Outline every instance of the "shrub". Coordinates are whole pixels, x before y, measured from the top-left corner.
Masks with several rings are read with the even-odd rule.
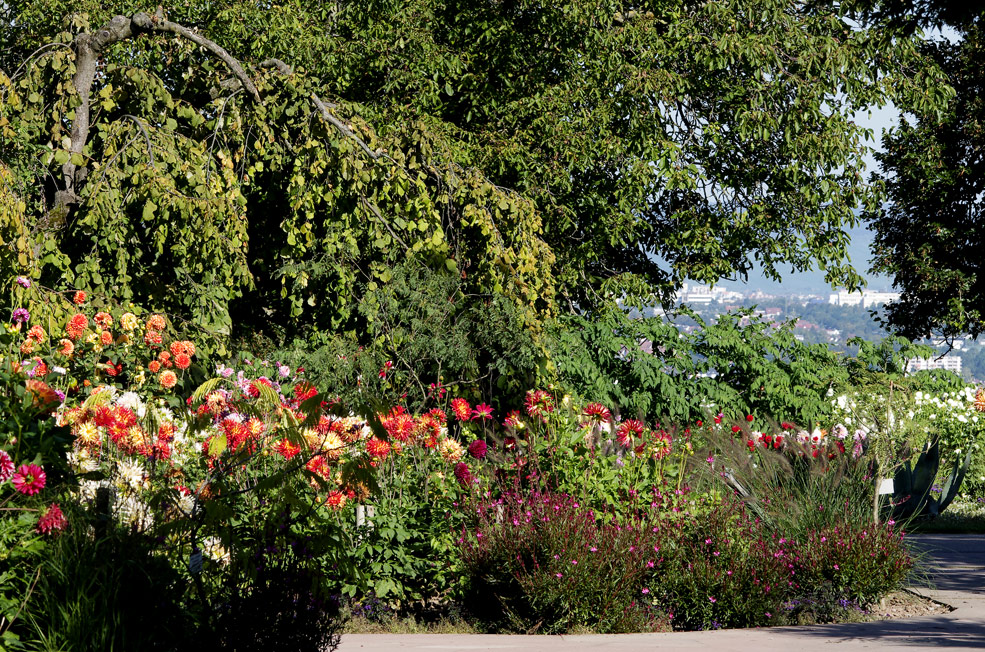
[[[705,508],[673,518],[662,512],[651,514],[649,523],[656,532],[662,562],[652,573],[649,583],[654,589],[653,602],[671,614],[675,629],[689,630],[760,626],[778,624],[783,605],[792,594],[796,570],[796,550],[793,542],[781,537],[771,536],[760,521],[749,516],[741,506],[733,501],[721,501],[698,497]]]
[[[646,600],[649,590],[644,583],[648,568],[654,566],[657,551],[646,528],[598,523],[594,513],[580,506],[571,496],[542,493],[504,495],[502,499],[481,501],[477,507],[478,527],[462,534],[462,556],[469,583],[464,605],[470,614],[492,631],[564,633],[583,627],[601,633],[658,631],[666,628],[666,618]]]

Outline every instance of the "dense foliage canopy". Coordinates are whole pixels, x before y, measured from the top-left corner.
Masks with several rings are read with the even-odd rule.
[[[138,4],[35,0],[6,3],[2,85],[5,193],[6,273],[23,270],[53,289],[79,287],[148,304],[226,337],[236,328],[329,329],[372,333],[375,291],[391,279],[390,267],[407,257],[463,278],[462,298],[505,296],[531,330],[557,307],[582,310],[606,304],[617,295],[666,297],[685,276],[708,281],[747,272],[756,260],[772,275],[779,264],[826,269],[829,280],[853,286],[860,279],[844,259],[847,226],[855,222],[855,209],[875,207],[876,195],[860,174],[868,133],[851,119],[856,111],[891,100],[933,111],[948,94],[910,38],[889,39],[855,24],[849,5],[771,0],[719,2],[568,2],[379,2],[190,3],[150,16]]]

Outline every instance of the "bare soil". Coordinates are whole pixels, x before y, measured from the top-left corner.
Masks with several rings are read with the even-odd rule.
[[[953,611],[952,607],[909,591],[897,591],[887,595],[878,603],[870,607],[867,620],[875,621],[877,620],[909,618],[943,614]]]

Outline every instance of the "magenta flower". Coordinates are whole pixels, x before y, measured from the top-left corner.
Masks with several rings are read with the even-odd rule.
[[[36,531],[41,534],[47,534],[64,530],[68,523],[62,511],[57,503],[52,503],[49,508],[40,518],[36,527]]]
[[[11,478],[11,481],[18,492],[28,495],[34,495],[41,491],[45,486],[46,482],[46,476],[43,468],[37,465],[32,464],[20,466]]]
[[[492,419],[493,412],[493,408],[487,404],[483,403],[478,405],[473,409],[471,418],[474,420],[487,420]]]
[[[454,474],[461,486],[466,487],[472,483],[472,476],[467,464],[460,462],[454,466]]]

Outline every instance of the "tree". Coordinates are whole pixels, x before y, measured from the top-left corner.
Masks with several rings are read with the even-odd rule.
[[[985,276],[980,253],[985,240],[985,203],[982,196],[985,191],[985,75],[980,64],[985,57],[985,38],[980,17],[960,26],[963,38],[958,43],[940,42],[927,44],[924,49],[939,63],[957,93],[945,113],[906,108],[916,116],[915,122],[905,119],[884,138],[885,151],[877,156],[883,170],[876,179],[887,186],[889,203],[865,216],[876,230],[873,271],[892,275],[902,298],[886,307],[888,325],[909,339],[941,335],[948,338],[967,333],[977,337],[985,328]]]
[[[462,302],[495,295],[517,307],[524,327],[534,330],[553,305],[552,254],[540,238],[540,218],[530,200],[490,182],[480,172],[460,166],[415,120],[393,126],[381,137],[359,116],[353,104],[328,102],[312,80],[273,58],[247,68],[219,44],[158,13],[113,16],[93,30],[84,17],[72,16],[70,28],[33,53],[10,77],[0,74],[0,128],[7,143],[4,194],[3,237],[8,246],[4,275],[26,274],[48,289],[85,288],[100,301],[135,301],[209,333],[221,353],[235,324],[246,332],[269,323],[289,330],[301,327],[363,332],[374,320],[374,293],[391,278],[391,267],[409,259],[460,277]],[[47,310],[64,311],[66,306],[48,303]]]
[[[395,163],[447,171],[423,175],[431,189],[484,193],[516,204],[514,243],[542,238],[515,288],[521,295],[556,298],[570,310],[598,307],[623,294],[668,296],[685,277],[708,281],[746,273],[757,260],[774,277],[780,264],[826,269],[830,281],[854,286],[860,279],[845,261],[846,226],[855,223],[854,209],[874,206],[877,196],[860,175],[867,132],[850,119],[856,110],[904,96],[929,109],[943,100],[933,71],[920,57],[911,38],[889,39],[852,25],[850,9],[837,2],[809,5],[791,0],[675,1],[642,3],[424,0],[288,1],[278,5],[225,1],[176,7],[168,24],[192,26],[239,59],[258,90],[220,92],[229,68],[222,58],[195,59],[198,46],[142,24],[131,38],[107,45],[100,61],[116,67],[108,78],[97,77],[93,91],[114,106],[93,116],[116,125],[114,136],[127,142],[140,131],[128,104],[140,94],[178,124],[188,154],[176,158],[230,174],[207,173],[219,196],[246,198],[238,242],[278,242],[261,252],[224,251],[234,275],[199,284],[236,287],[246,314],[286,287],[292,319],[310,319],[308,286],[348,301],[345,273],[316,284],[304,258],[332,255],[352,238],[329,234],[335,245],[322,247],[323,233],[305,224],[324,217],[326,205],[310,198],[338,193],[331,205],[381,232],[367,241],[399,243],[382,222],[397,223],[389,204],[377,207],[383,220],[349,195],[348,181],[307,188],[313,172],[299,164],[284,168],[296,150],[310,155],[302,133],[312,113],[310,92],[338,104],[328,115],[350,120],[373,151],[401,151]],[[101,2],[13,1],[5,6],[17,30],[5,55],[6,67],[54,39],[56,18],[85,10],[95,26],[111,19]],[[31,117],[45,116],[26,140],[59,148],[62,128],[49,121],[55,95],[72,104],[74,92],[38,71],[74,59],[78,40],[74,50],[47,49],[28,66],[31,91],[41,100]],[[336,132],[338,146],[387,179],[384,194],[403,185],[389,181],[397,172]],[[248,69],[274,57],[297,65],[297,76]],[[276,137],[276,161],[265,160],[273,148],[250,149],[257,136]],[[172,133],[166,119],[160,124],[141,121],[151,138]],[[203,120],[193,135],[184,126],[190,108]],[[303,246],[285,242],[281,231],[298,227]],[[141,215],[149,197],[131,195],[126,203]],[[153,200],[149,216],[176,211]],[[145,74],[131,89],[119,75]],[[110,132],[94,124],[93,145]],[[205,298],[199,312],[223,303]],[[76,13],[75,32],[89,30]],[[439,212],[447,210],[433,195],[429,203]],[[135,161],[136,149],[113,162]],[[66,267],[79,265],[77,250]],[[406,186],[417,189],[415,171]],[[455,262],[482,260],[459,255]],[[274,97],[278,106],[261,110]]]

